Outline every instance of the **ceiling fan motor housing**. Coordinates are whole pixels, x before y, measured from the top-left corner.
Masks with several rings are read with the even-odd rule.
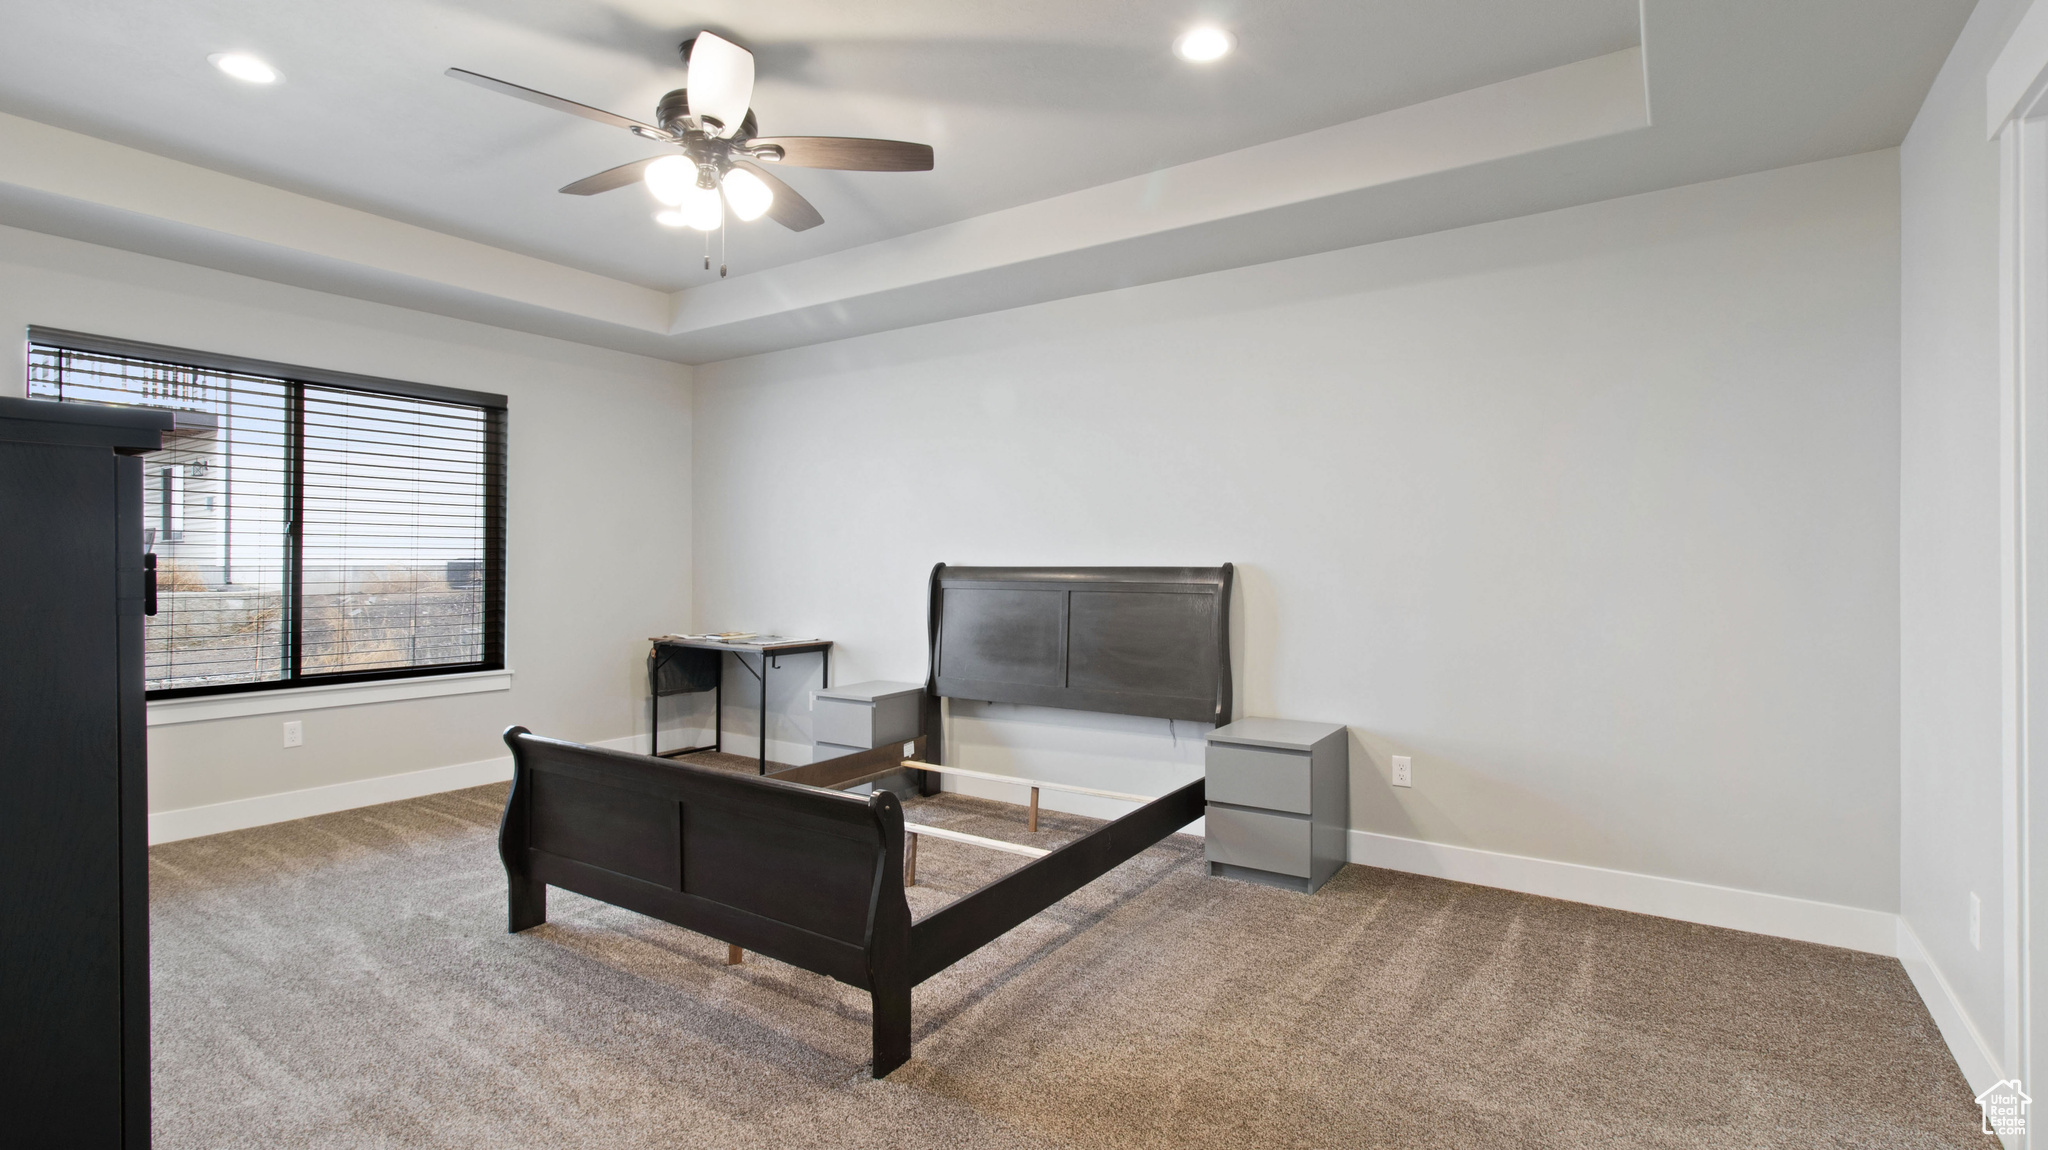
[[[671,90],[658,102],[655,120],[657,124],[671,132],[680,135],[689,127],[687,121],[690,111],[687,88]],[[743,140],[758,134],[758,124],[753,110],[749,109],[734,139]]]
[[[690,113],[686,89],[679,88],[664,95],[657,106],[656,122],[670,131],[680,133],[686,126],[686,120]]]

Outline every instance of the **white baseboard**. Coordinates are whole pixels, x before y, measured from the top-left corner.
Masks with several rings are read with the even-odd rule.
[[[315,816],[510,780],[513,760],[507,755],[492,759],[266,795],[201,806],[151,813],[148,818],[151,845]],[[644,751],[644,734],[596,742],[589,745],[619,750]]]
[[[1899,916],[1897,926],[1897,956],[1929,1011],[1973,1092],[1979,1094],[2005,1078],[1999,1059],[1972,1022],[1951,987],[1904,918]]]
[[[664,726],[660,737],[664,755],[676,748],[691,746],[708,746],[714,743],[717,735],[713,729],[672,728]],[[813,761],[814,743],[770,739],[768,743],[768,757],[770,761],[790,765],[803,765]],[[759,742],[754,735],[727,731],[724,742],[724,752],[752,759],[758,755]],[[642,733],[630,746],[620,743],[617,748],[640,753],[647,752],[646,736]],[[614,746],[608,743],[595,745]]]
[[[768,757],[770,761],[794,765],[803,765],[814,761],[815,744],[808,742],[786,742],[782,740],[770,739],[768,745]],[[748,738],[735,739],[728,736],[727,745],[728,753],[747,755],[758,754],[756,739]]]
[[[1894,956],[1898,945],[1895,914],[1759,892],[1352,830],[1348,858],[1357,863],[1672,919]]]
[[[1980,1093],[2005,1077],[2001,1064],[1908,924],[1897,914],[1705,884],[1352,830],[1348,858],[1356,863],[1651,915],[1897,957],[1974,1093]]]

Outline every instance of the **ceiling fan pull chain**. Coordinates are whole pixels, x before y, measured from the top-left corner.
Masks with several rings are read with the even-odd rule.
[[[725,278],[727,274],[726,249],[726,235],[727,231],[725,207],[721,196],[721,219],[718,231],[719,236],[720,262],[719,272],[721,278]]]
[[[704,252],[704,270],[709,270],[711,266],[710,253],[710,234],[708,231],[703,233],[705,247]]]

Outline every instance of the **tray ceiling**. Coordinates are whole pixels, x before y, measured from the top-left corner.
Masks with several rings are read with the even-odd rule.
[[[1971,6],[1967,0],[1506,0],[1068,0],[656,4],[648,0],[365,0],[334,6],[223,0],[15,0],[0,45],[0,223],[686,362],[700,362],[1435,230],[1897,144]],[[873,135],[933,143],[938,169],[914,174],[784,171],[827,220],[800,235],[761,221],[730,230],[730,280],[701,270],[702,239],[653,224],[654,203],[636,187],[588,199],[557,194],[562,183],[660,150],[622,133],[456,83],[440,73],[458,65],[644,119],[661,93],[684,82],[676,41],[706,26],[754,48],[760,68],[754,105],[764,133]],[[1205,17],[1234,30],[1239,50],[1216,65],[1192,66],[1171,55],[1173,35]],[[234,49],[258,54],[284,72],[282,84],[255,88],[220,75],[206,57]]]

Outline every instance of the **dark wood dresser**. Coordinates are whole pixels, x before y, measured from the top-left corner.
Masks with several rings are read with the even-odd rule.
[[[167,411],[0,398],[0,1032],[0,1140],[21,1147],[143,1148],[149,1146],[149,1034],[146,866],[147,831],[143,613],[154,592],[144,564],[142,452],[156,449],[174,417]]]

